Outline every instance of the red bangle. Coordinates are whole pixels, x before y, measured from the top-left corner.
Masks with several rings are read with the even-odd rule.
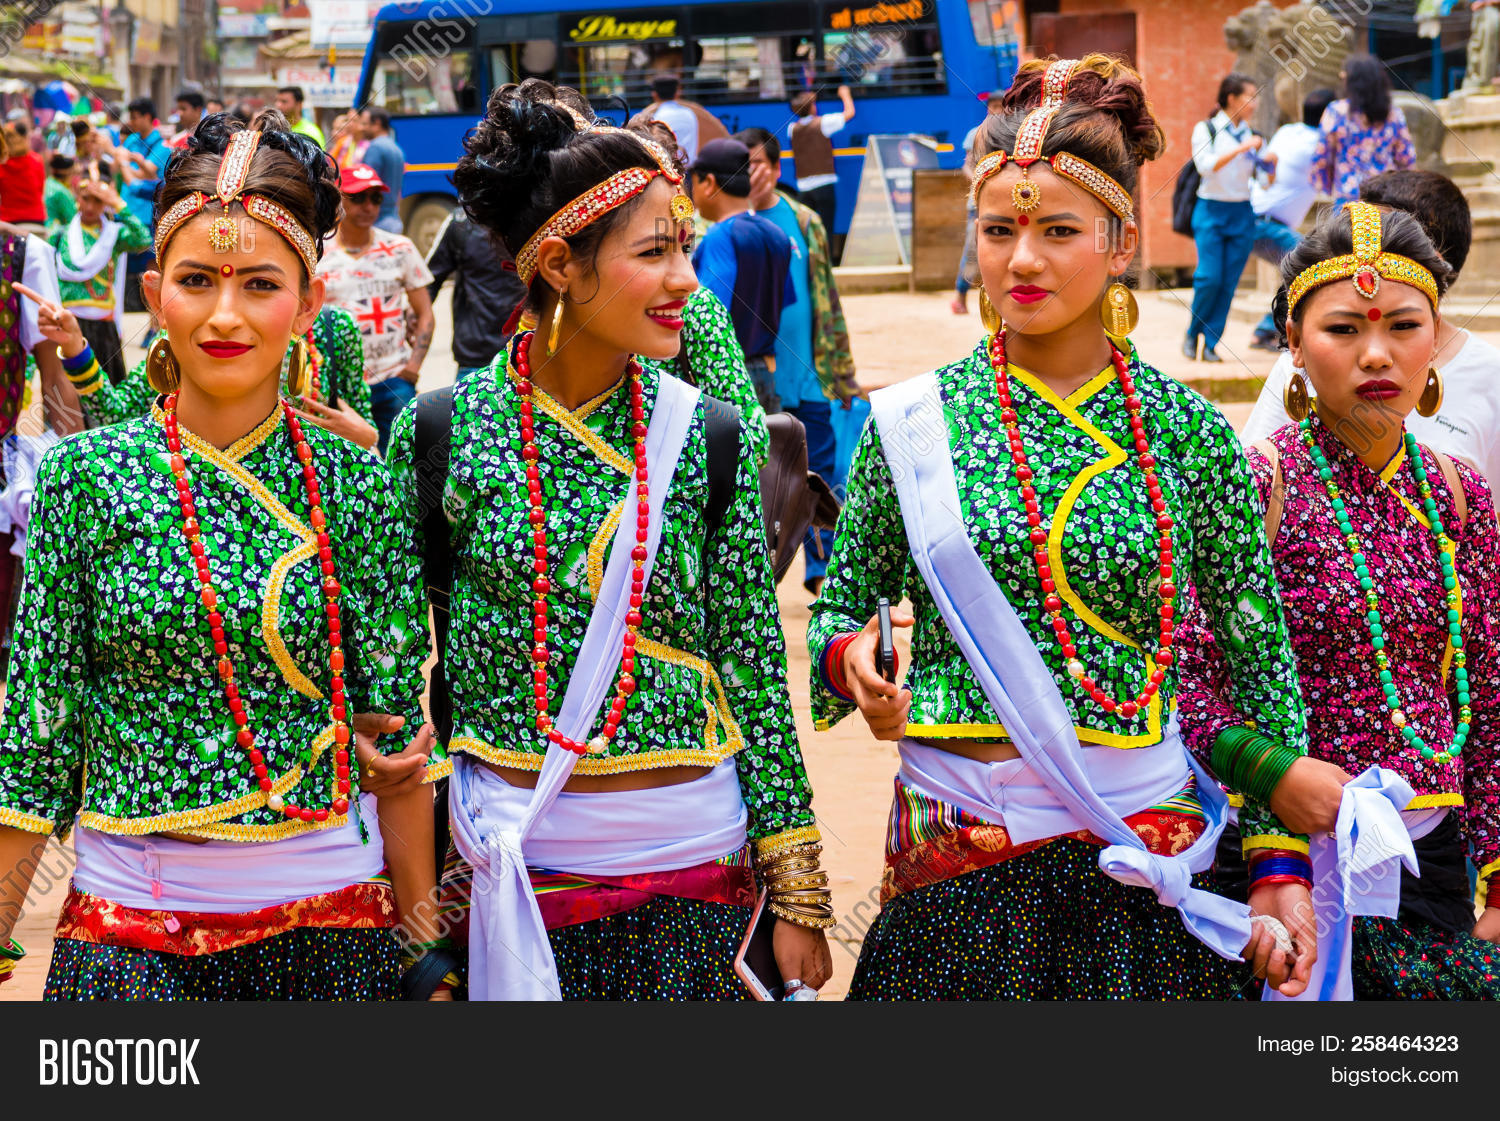
[[[831,690],[843,699],[853,701],[852,691],[848,685],[844,669],[844,655],[848,646],[858,637],[859,632],[852,632],[839,635],[830,641],[824,655],[824,667],[825,677]]]
[[[1250,889],[1252,893],[1258,887],[1269,884],[1290,883],[1300,884],[1310,891],[1313,887],[1311,880],[1304,877],[1287,874],[1277,874],[1253,879]]]

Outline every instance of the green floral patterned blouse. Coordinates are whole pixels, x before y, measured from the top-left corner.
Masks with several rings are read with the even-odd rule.
[[[71,437],[45,455],[38,473],[24,591],[19,608],[0,732],[0,823],[36,832],[65,831],[71,823],[122,835],[174,830],[230,841],[263,841],[342,823],[295,823],[270,810],[235,739],[177,501],[159,408],[153,414]],[[237,683],[277,792],[326,807],[334,790],[328,635],[317,548],[297,459],[279,409],[227,450],[219,451],[185,430],[186,457]],[[341,600],[349,709],[404,715],[412,735],[422,722],[423,663],[429,650],[419,561],[385,467],[350,442],[307,425],[329,526]],[[410,735],[378,740],[383,751],[400,751]],[[435,754],[430,778],[447,767]]]
[[[363,375],[363,346],[357,326],[350,314],[342,309],[324,306],[313,326],[314,343],[325,359],[319,374],[321,392],[317,400],[345,402],[367,423],[375,425],[370,394]],[[158,396],[146,377],[146,363],[143,358],[118,385],[112,385],[96,364],[72,378],[80,397],[85,418],[90,427],[98,427],[145,415],[156,401]]]
[[[677,765],[711,766],[734,757],[749,816],[749,836],[757,841],[813,825],[809,791],[787,689],[784,641],[769,569],[754,459],[743,428],[736,494],[716,534],[707,536],[704,517],[708,491],[705,428],[699,409],[667,496],[653,488],[652,502],[664,502],[664,534],[645,593],[637,650],[636,691],[606,755],[580,758],[578,774],[608,774]],[[503,351],[492,365],[455,386],[452,455],[444,502],[451,525],[454,574],[447,667],[452,689],[455,733],[447,748],[512,768],[540,770],[547,742],[534,726],[532,671],[532,547],[519,415],[519,400]],[[537,388],[535,430],[548,509],[548,548],[553,567],[548,633],[554,712],[572,672],[623,505],[633,450],[629,398],[622,382],[572,413]],[[412,521],[417,520],[413,406],[396,420],[388,459]],[[648,367],[642,377],[647,416],[653,408],[662,374]]]
[[[758,400],[728,310],[709,288],[702,286],[689,298],[683,314],[682,348],[675,360],[642,359],[642,365],[682,377],[712,396],[737,407],[745,423],[746,431],[757,465],[764,465],[769,455],[769,437],[764,410]]]
[[[1128,420],[1112,366],[1062,400],[1034,376],[1011,364],[1011,383],[1048,540],[1052,569],[1079,658],[1108,696],[1137,696],[1150,670],[1144,651],[1156,645],[1160,581],[1154,516],[1135,456]],[[1178,581],[1191,577],[1218,633],[1235,636],[1227,646],[1235,695],[1267,735],[1306,751],[1304,713],[1249,468],[1230,424],[1199,395],[1144,364],[1134,376],[1162,491],[1176,522],[1172,532]],[[916,619],[906,685],[913,691],[908,735],[925,738],[1002,738],[1005,733],[912,563],[893,481],[876,425],[869,424],[857,449],[827,577],[809,626],[815,723],[824,729],[854,710],[831,690],[821,668],[823,651],[837,635],[860,629],[875,614],[877,597],[912,598]],[[937,372],[965,521],[978,550],[1048,662],[1083,743],[1128,748],[1157,744],[1176,701],[1177,670],[1173,664],[1151,706],[1129,719],[1105,714],[1070,678],[1043,601],[985,342],[968,357]],[[1246,832],[1262,827],[1263,807],[1250,807]]]

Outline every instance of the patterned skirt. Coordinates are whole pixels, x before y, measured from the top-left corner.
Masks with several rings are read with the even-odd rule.
[[[755,896],[748,846],[717,861],[678,871],[595,879],[532,869],[531,877],[556,963],[564,1000],[745,1000],[751,996],[731,966],[747,928]],[[466,947],[473,870],[450,843],[442,879],[442,924],[457,946]],[[466,974],[467,954],[461,948],[459,955]]]
[[[867,934],[849,993],[850,1000],[1095,1000],[1221,1000],[1233,998],[1249,979],[1248,966],[1219,957],[1189,934],[1176,910],[1161,905],[1150,891],[1121,884],[1098,870],[1099,845],[1065,837],[1011,859],[902,894],[886,905]],[[1194,886],[1212,889],[1207,877],[1199,876]]]
[[[383,876],[338,890],[246,913],[208,913],[136,909],[71,888],[60,914],[44,999],[53,1001],[112,1000],[396,1000],[400,973],[400,946],[391,929],[396,923],[395,895]]]
[[[319,1000],[379,1001],[397,999],[400,973],[400,946],[389,929],[310,928],[298,929],[215,953],[189,955],[63,938],[57,938],[43,998],[49,1001],[140,1000],[228,1001]]]
[[[867,933],[848,997],[852,1000],[1038,999],[1231,1000],[1251,978],[1247,965],[1221,958],[1187,932],[1177,911],[1160,904],[1149,890],[1120,884],[1098,869],[1101,842],[1085,833],[1026,843],[1013,842],[1006,830],[910,790],[898,780],[889,829],[881,912]],[[1124,819],[1153,851],[1171,855],[1194,843],[1206,825],[1191,782],[1170,800]],[[1194,877],[1196,887],[1213,890],[1208,875]]]

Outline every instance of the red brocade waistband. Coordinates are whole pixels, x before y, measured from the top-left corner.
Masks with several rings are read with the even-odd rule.
[[[133,909],[71,888],[59,918],[55,937],[73,940],[186,955],[208,954],[247,945],[301,927],[364,929],[392,928],[398,921],[393,889],[386,883],[356,883],[343,889],[250,912],[224,914]]]
[[[904,785],[898,777],[889,827],[886,858],[881,887],[881,905],[904,893],[1025,855],[1057,839],[1075,839],[1102,846],[1105,842],[1087,830],[1021,843],[1014,842],[1004,826],[988,823],[964,811],[918,793]],[[1123,818],[1152,853],[1172,856],[1191,846],[1207,827],[1196,796],[1195,783],[1190,779],[1184,789],[1167,801]]]
[[[750,907],[756,902],[756,892],[750,846],[716,860],[682,869],[650,872],[618,877],[586,876],[530,869],[530,878],[545,926],[548,930],[587,922],[633,909],[661,895]],[[449,936],[462,940],[466,936],[473,870],[450,843],[440,890],[442,921]]]

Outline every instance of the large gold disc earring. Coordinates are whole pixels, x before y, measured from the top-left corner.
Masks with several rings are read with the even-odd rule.
[[[1122,283],[1116,281],[1107,288],[1100,306],[1100,318],[1106,333],[1117,345],[1123,347],[1127,336],[1133,333],[1139,321],[1139,308],[1131,290]]]
[[[556,350],[558,346],[565,297],[565,293],[559,292],[553,315],[551,319],[546,349],[547,355],[551,356]]]
[[[1001,317],[989,297],[984,287],[980,285],[979,294],[979,313],[982,324],[987,334],[994,335],[1001,329],[1002,323]]]
[[[164,331],[152,343],[147,356],[146,369],[148,382],[155,391],[161,394],[171,394],[179,390],[181,378],[180,370],[170,347],[170,341]]]
[[[1294,369],[1283,392],[1283,402],[1287,413],[1294,422],[1300,422],[1308,416],[1311,410],[1311,403],[1304,374],[1300,369]]]
[[[1423,392],[1418,402],[1416,411],[1423,417],[1431,417],[1439,411],[1443,403],[1444,389],[1441,373],[1435,367],[1430,366]]]
[[[286,390],[289,396],[301,398],[307,394],[310,382],[310,363],[307,346],[305,339],[299,336],[294,341],[289,348],[288,356],[284,360]]]

